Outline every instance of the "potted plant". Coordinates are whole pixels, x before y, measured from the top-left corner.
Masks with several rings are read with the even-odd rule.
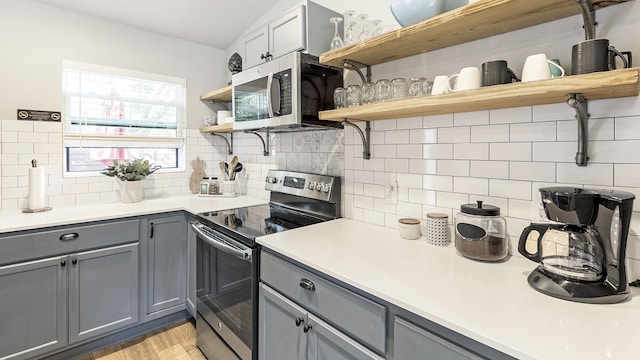
[[[145,179],[149,175],[160,169],[160,166],[150,164],[148,160],[144,159],[134,159],[122,161],[114,160],[112,165],[107,167],[101,174],[116,178],[120,180],[120,193],[122,202],[129,203],[138,202],[142,200],[143,193],[141,180]]]

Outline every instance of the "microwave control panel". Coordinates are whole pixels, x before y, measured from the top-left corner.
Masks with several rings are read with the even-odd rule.
[[[280,108],[281,109],[280,113],[281,115],[292,114],[292,90],[291,69],[289,69],[278,73],[277,74],[280,80],[280,92],[281,96],[280,101],[281,101]]]

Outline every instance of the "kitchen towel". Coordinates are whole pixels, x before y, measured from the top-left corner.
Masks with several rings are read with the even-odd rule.
[[[42,209],[46,207],[45,195],[45,175],[43,167],[37,167],[37,163],[35,159],[32,162],[32,166],[29,170],[29,195],[28,208],[31,210],[35,210]]]

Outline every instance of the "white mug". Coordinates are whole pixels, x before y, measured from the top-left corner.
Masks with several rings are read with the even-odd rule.
[[[449,92],[449,77],[446,75],[439,75],[434,78],[431,93],[431,95],[435,95],[444,94]]]
[[[545,54],[534,54],[536,55],[531,55],[526,58],[523,68],[521,80],[524,82],[551,79],[552,76],[550,68],[550,65],[555,67],[559,69],[561,73],[560,77],[565,76],[565,70],[559,65],[549,60]]]
[[[482,84],[482,78],[480,69],[477,67],[466,67],[461,69],[459,73],[451,75],[448,79],[448,91],[462,91],[476,89],[480,88]],[[450,83],[453,78],[457,79],[454,86],[452,89]]]

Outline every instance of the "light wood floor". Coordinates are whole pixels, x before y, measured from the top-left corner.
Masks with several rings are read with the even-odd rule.
[[[195,328],[191,322],[187,321],[181,323],[175,324],[141,336],[93,353],[76,360],[191,360],[207,360],[195,345],[196,337]]]

